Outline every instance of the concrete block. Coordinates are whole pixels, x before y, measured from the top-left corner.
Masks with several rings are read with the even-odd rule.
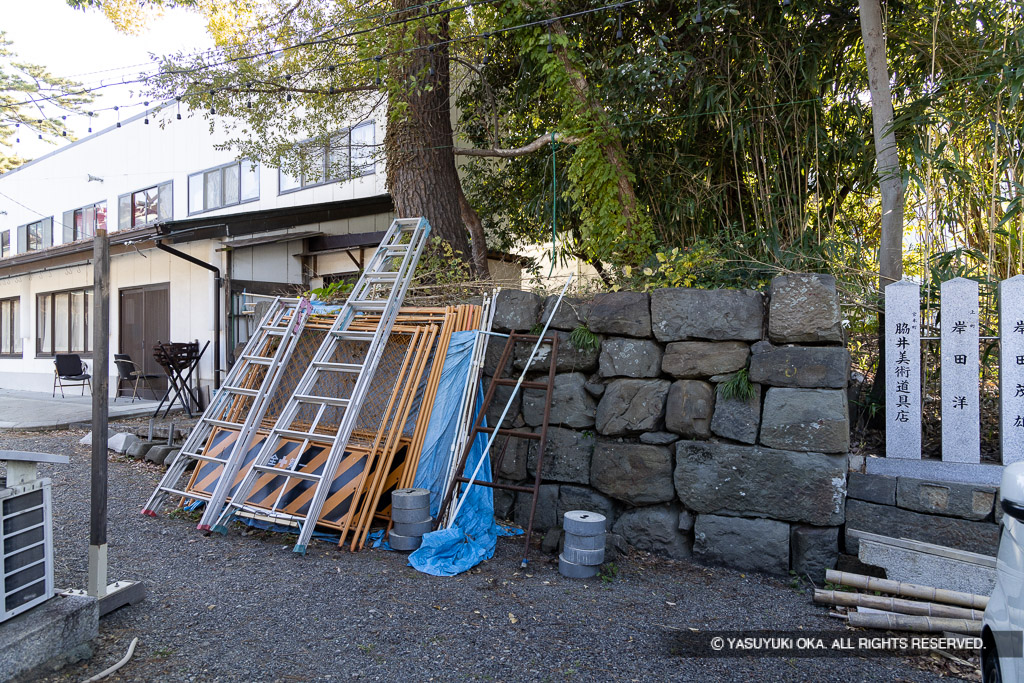
[[[995,558],[964,552],[925,543],[907,543],[894,538],[882,543],[862,537],[859,542],[859,558],[861,562],[884,569],[888,579],[957,591],[990,596],[995,587],[996,579]]]
[[[122,454],[126,453],[131,446],[139,440],[134,434],[126,433],[116,433],[108,439],[108,449],[116,452]]]
[[[57,596],[0,625],[0,680],[6,681],[49,663],[55,666],[80,659],[88,647],[89,642],[98,635],[99,610],[96,598],[73,596]]]

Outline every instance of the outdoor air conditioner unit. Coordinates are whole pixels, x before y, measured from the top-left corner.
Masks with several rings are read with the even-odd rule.
[[[0,549],[2,553],[3,601],[0,605],[0,623],[7,620],[45,601],[54,595],[51,501],[50,479],[36,479],[36,462],[67,462],[67,457],[46,454],[0,451],[0,460],[7,460],[7,477],[0,489]]]

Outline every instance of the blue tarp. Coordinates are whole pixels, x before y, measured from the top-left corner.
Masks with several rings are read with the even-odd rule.
[[[493,489],[483,486],[472,486],[453,526],[424,535],[421,547],[410,555],[408,563],[419,571],[437,576],[452,576],[467,570],[493,556],[497,537],[522,532],[505,530],[494,522]],[[453,333],[445,361],[414,485],[431,490],[431,514],[436,517],[445,492],[443,488],[450,449],[455,436],[460,401],[468,373],[476,331]],[[464,476],[470,477],[481,457],[485,459],[476,478],[481,481],[491,481],[490,459],[483,454],[487,441],[485,435],[478,433],[466,465]],[[482,399],[482,392],[478,389],[478,409]]]

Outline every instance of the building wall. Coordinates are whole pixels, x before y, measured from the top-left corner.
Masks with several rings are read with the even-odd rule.
[[[119,307],[119,291],[124,288],[169,282],[171,339],[166,341],[184,342],[199,339],[201,344],[213,339],[213,273],[159,250],[151,249],[112,257],[110,269],[111,290],[110,307],[110,355],[118,351]],[[53,388],[53,358],[36,354],[36,322],[38,294],[75,288],[92,287],[93,269],[91,263],[83,263],[53,270],[0,279],[0,298],[20,296],[21,333],[23,345],[23,358],[0,358],[0,388],[47,392]],[[219,245],[215,241],[207,240],[178,246],[179,250],[214,264],[220,264],[222,256],[216,249]],[[200,364],[200,375],[204,385],[213,381],[212,343]],[[111,394],[116,386],[116,372],[111,358],[110,367],[113,374],[110,379]],[[92,358],[87,355],[84,360],[92,368]]]
[[[0,176],[0,213],[0,232],[11,230],[12,245],[17,252],[16,227],[50,216],[54,221],[54,244],[62,243],[63,234],[60,227],[64,212],[106,200],[108,231],[116,231],[118,223],[118,196],[169,181],[173,181],[173,220],[188,218],[188,175],[227,163],[237,158],[237,153],[215,149],[226,137],[218,130],[211,134],[208,122],[200,115],[184,113],[180,122],[170,110],[151,117],[148,126],[140,116],[122,123],[122,127],[106,129]],[[386,190],[383,162],[378,161],[372,174],[353,179],[280,194],[277,169],[260,166],[260,195],[258,200],[197,214],[211,217],[236,213],[346,200],[383,194]],[[381,118],[376,124],[375,141],[382,141],[384,132]],[[89,176],[103,179],[89,181]]]

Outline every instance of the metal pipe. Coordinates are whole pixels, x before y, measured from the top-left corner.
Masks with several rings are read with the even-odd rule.
[[[181,251],[164,244],[162,240],[156,240],[156,247],[161,250],[214,273],[214,337],[213,341],[214,367],[214,390],[220,389],[221,359],[221,348],[220,341],[221,327],[220,323],[221,313],[221,303],[220,299],[222,284],[221,272],[219,268]]]

